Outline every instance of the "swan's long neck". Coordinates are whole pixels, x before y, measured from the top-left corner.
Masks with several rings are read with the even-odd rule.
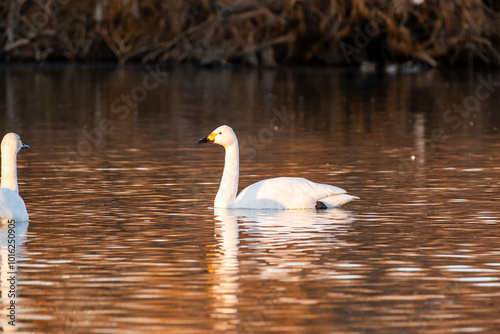
[[[219,189],[216,196],[214,206],[217,208],[227,208],[231,203],[235,201],[237,193],[238,188],[239,172],[239,151],[238,144],[237,142],[229,146],[225,147],[225,163],[222,178]]]
[[[17,161],[16,154],[9,154],[12,152],[7,152],[1,155],[1,180],[0,187],[4,188],[8,188],[14,190],[17,194],[18,192],[17,169]]]

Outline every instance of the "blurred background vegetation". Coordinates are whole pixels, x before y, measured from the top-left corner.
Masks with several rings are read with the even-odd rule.
[[[415,61],[433,66],[472,65],[482,64],[500,66],[500,2],[496,0],[293,0],[101,0],[86,1],[65,0],[0,0],[0,60],[4,62],[37,61],[116,62],[120,63],[143,62],[178,63],[187,62],[205,65],[236,63],[269,66],[285,64],[355,65],[365,61],[384,63]]]

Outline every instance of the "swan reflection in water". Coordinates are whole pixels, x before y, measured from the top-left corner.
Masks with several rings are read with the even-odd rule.
[[[340,237],[345,231],[353,219],[351,213],[342,209],[324,210],[265,210],[223,209],[215,208],[214,212],[215,220],[215,236],[218,244],[214,246],[215,257],[212,261],[210,271],[214,276],[213,294],[214,300],[214,311],[213,316],[216,320],[216,330],[233,330],[241,325],[238,310],[242,272],[250,271],[256,280],[273,279],[284,281],[294,281],[300,278],[296,273],[305,269],[315,279],[325,275],[331,278],[334,273],[322,267],[318,260],[324,250],[348,246]],[[244,258],[244,268],[239,262]],[[250,277],[247,272],[245,279]]]
[[[29,223],[28,221],[20,222],[16,222],[13,220],[8,221],[4,219],[0,225],[0,247],[1,269],[0,277],[1,283],[1,297],[0,328],[5,332],[14,332],[18,324],[17,320],[21,311],[19,298],[17,292],[19,276],[18,262],[24,255],[22,246],[26,240],[26,235]],[[11,301],[14,301],[15,313],[15,327],[8,323],[11,319],[8,317],[12,312],[7,308],[11,306]],[[13,276],[15,280],[10,280]]]

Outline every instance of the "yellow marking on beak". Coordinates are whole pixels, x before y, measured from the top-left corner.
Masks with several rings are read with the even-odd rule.
[[[218,134],[219,133],[211,133],[207,138],[210,142],[214,142],[215,138]]]

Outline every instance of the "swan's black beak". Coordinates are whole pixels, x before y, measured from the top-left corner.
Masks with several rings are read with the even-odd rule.
[[[207,136],[206,138],[205,136],[205,138],[200,139],[195,142],[199,144],[202,143],[210,143],[214,141],[210,141]]]
[[[214,133],[211,133],[210,135],[204,138],[197,140],[196,143],[212,143],[214,142],[215,138],[218,134]]]
[[[21,149],[25,149],[29,148],[29,146],[25,144],[22,144]]]

